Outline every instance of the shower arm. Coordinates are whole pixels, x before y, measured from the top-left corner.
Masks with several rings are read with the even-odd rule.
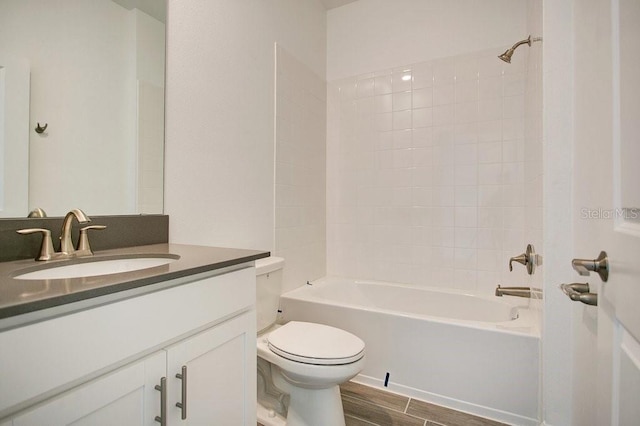
[[[532,42],[537,42],[543,39],[539,37],[532,38],[530,34],[527,39],[522,40],[514,44],[511,48],[507,49],[504,53],[497,57],[505,62],[509,63],[511,62],[511,58],[515,51],[518,47],[524,44],[531,46]]]
[[[528,44],[530,47],[532,42],[532,41],[537,41],[535,39],[533,40],[531,38],[531,36],[527,37],[529,38],[520,41],[513,45],[509,50],[515,51],[514,50],[521,45],[526,44]]]

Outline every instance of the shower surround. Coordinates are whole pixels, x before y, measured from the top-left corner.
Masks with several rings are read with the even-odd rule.
[[[541,185],[532,185],[528,175],[530,158],[540,158],[525,143],[525,113],[531,102],[525,99],[529,55],[524,51],[514,56],[511,64],[505,64],[496,57],[506,46],[377,71],[328,82],[327,171],[327,274],[470,290],[491,293],[497,285],[534,285],[534,280],[521,268],[509,274],[507,264],[509,258],[523,252],[527,242],[537,245],[541,221],[537,220],[539,209],[527,211],[529,204],[541,205]]]

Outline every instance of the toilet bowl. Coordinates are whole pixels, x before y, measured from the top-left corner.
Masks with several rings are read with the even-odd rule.
[[[258,368],[258,421],[266,426],[326,426],[340,426],[345,425],[339,385],[358,374],[364,366],[364,342],[356,336],[343,330],[321,324],[292,321],[283,325],[274,325],[277,314],[283,259],[272,257],[256,262],[257,286],[257,313],[259,334],[257,340],[257,353],[260,360]],[[273,394],[279,391],[288,396],[288,411],[282,408],[284,397]],[[268,307],[265,299],[277,299],[270,301]],[[272,290],[277,285],[278,291]]]

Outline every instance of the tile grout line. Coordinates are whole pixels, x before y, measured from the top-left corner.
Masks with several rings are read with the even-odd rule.
[[[406,414],[408,414],[407,411],[408,409],[412,398],[410,396],[407,401],[407,403],[405,407],[403,412]]]
[[[369,425],[376,426],[381,426],[377,423],[374,423],[369,421],[365,419],[363,419],[357,416],[351,415],[349,416],[351,417],[358,420],[363,422]]]

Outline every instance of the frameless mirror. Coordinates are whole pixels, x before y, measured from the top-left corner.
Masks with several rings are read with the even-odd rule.
[[[165,29],[166,0],[1,0],[0,5],[0,217],[25,217],[32,209],[41,208],[50,216],[61,216],[73,208],[80,208],[90,215],[114,215],[163,212],[164,99]]]

